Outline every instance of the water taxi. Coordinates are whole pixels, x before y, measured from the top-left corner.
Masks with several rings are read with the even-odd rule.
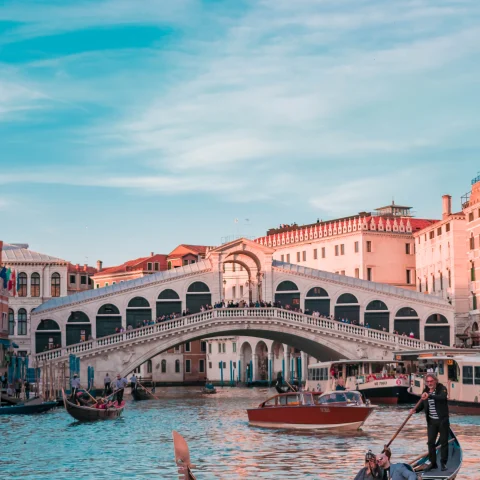
[[[454,349],[438,351],[395,352],[395,359],[400,360],[414,362],[417,371],[411,374],[411,393],[419,397],[425,388],[424,379],[425,375],[430,372],[437,375],[440,383],[444,384],[447,388],[448,394],[448,403],[450,412],[473,415],[480,415],[480,353],[473,351]]]
[[[353,391],[334,391],[321,394],[316,392],[304,392],[280,394],[274,396],[261,403],[258,407],[247,410],[249,422],[252,425],[263,427],[303,429],[325,429],[358,430],[373,411],[373,407],[365,404],[360,393]]]
[[[308,366],[308,377],[305,388],[310,391],[320,391],[335,390],[339,383],[349,390],[357,390],[373,403],[378,404],[396,404],[411,403],[415,401],[415,397],[409,392],[410,384],[410,377],[405,366],[402,362],[375,360],[340,360],[313,364]]]

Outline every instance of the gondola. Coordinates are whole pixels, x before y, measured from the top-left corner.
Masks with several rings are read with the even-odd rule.
[[[122,401],[119,407],[115,406],[104,409],[97,408],[90,406],[79,406],[71,402],[68,399],[64,391],[63,393],[63,399],[66,411],[74,418],[78,421],[87,422],[99,420],[116,419],[122,414],[125,406],[125,401]]]
[[[52,401],[47,402],[36,403],[30,404],[20,404],[9,406],[0,407],[0,415],[29,415],[43,413],[56,407],[58,402]]]
[[[439,443],[437,441],[437,462],[438,468],[430,470],[422,474],[422,470],[426,465],[428,461],[428,455],[425,455],[410,463],[421,480],[454,480],[457,476],[462,464],[463,458],[463,454],[461,446],[451,428],[449,431],[449,449],[447,467],[447,471],[441,471],[440,466],[441,464]]]
[[[142,388],[137,387],[136,389],[132,389],[131,394],[134,400],[136,401],[140,401],[152,399],[152,395],[146,390]]]
[[[213,386],[210,388],[206,386],[204,388],[203,386],[202,393],[205,394],[213,394],[217,393],[217,391],[215,387]]]
[[[174,446],[175,461],[178,468],[179,476],[179,480],[196,480],[196,478],[192,472],[193,465],[191,464],[189,450],[187,443],[183,437],[177,432],[172,431]]]

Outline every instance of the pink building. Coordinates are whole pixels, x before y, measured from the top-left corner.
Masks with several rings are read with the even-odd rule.
[[[273,259],[380,283],[385,283],[409,289],[415,289],[415,267],[414,234],[436,222],[436,220],[418,219],[412,216],[410,207],[403,207],[393,204],[378,209],[373,213],[362,212],[357,215],[325,222],[317,221],[317,223],[304,226],[289,225],[269,230],[266,236],[255,240],[259,243],[276,249]]]
[[[465,215],[463,211],[452,213],[451,209],[451,199],[450,195],[443,195],[442,220],[425,228],[414,234],[416,249],[416,279],[417,291],[441,297],[449,301],[455,307],[455,331],[457,335],[462,334],[467,326],[469,314],[469,281],[467,271],[467,252],[465,248],[467,235]],[[427,323],[433,326],[441,325],[446,319],[438,318],[427,319]]]
[[[4,286],[3,279],[0,279],[0,373],[2,373],[6,370],[5,355],[7,351],[9,346],[8,333],[8,293]],[[2,259],[3,245],[3,241],[0,241],[0,270],[3,264]]]

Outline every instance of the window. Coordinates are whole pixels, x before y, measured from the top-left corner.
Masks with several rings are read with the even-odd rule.
[[[287,263],[290,263],[290,254],[288,254],[286,255],[287,261]]]
[[[411,271],[412,270],[408,269],[406,271],[406,282],[409,286],[411,283]]]
[[[185,345],[185,350],[183,351],[187,352],[191,352],[191,344],[190,342],[186,342]]]
[[[303,251],[302,253],[302,257],[303,261],[306,261],[306,251]]]
[[[161,362],[161,373],[166,373],[167,362],[164,358]]]
[[[31,276],[31,297],[40,297],[40,275],[37,273],[33,273]]]
[[[60,274],[56,273],[53,273],[51,277],[51,297],[60,297]]]
[[[201,341],[200,345],[201,349],[200,347],[202,353],[206,353],[206,343],[205,341]]]
[[[234,262],[232,265],[232,271],[235,272],[236,272],[236,265]]]
[[[469,222],[472,222],[474,219],[474,213],[472,212],[470,212],[468,218]]]
[[[326,251],[325,247],[322,247],[322,258],[326,258]]]
[[[339,254],[339,246],[337,245],[335,245],[335,256],[338,256]]]
[[[422,284],[420,276],[418,279],[418,289],[421,294],[422,291]]]
[[[477,310],[477,298],[475,293],[473,291],[472,293],[472,310]]]
[[[436,290],[436,281],[435,276],[436,275],[432,274],[432,292],[435,292]]]
[[[475,266],[473,260],[471,263],[470,274],[471,280],[472,282],[475,281]]]
[[[463,366],[462,373],[463,384],[469,385],[473,385],[473,366]]]
[[[199,373],[204,373],[205,371],[205,361],[202,359],[200,359],[199,362]]]
[[[208,353],[211,354],[212,354],[212,345],[210,342],[208,345]]]
[[[175,362],[175,373],[180,373],[180,360],[177,359]]]
[[[316,260],[318,257],[318,251],[319,250],[315,249],[313,251],[313,258]]]
[[[87,277],[86,275],[82,275],[80,278],[80,281],[81,285],[86,285],[87,283]]]
[[[429,239],[434,239],[435,235],[435,233],[433,230],[429,232]]]
[[[8,312],[8,331],[10,336],[13,336],[14,334],[14,328],[15,324],[14,315],[14,311],[11,309],[9,309]]]
[[[341,244],[340,247],[340,254],[343,255],[345,254],[345,250],[344,246],[345,248],[344,244]]]
[[[243,298],[244,293],[244,289],[243,285],[240,285],[240,298]]]
[[[105,282],[105,285],[103,286],[108,287],[109,286],[109,282]]]
[[[366,244],[366,251],[369,253],[373,252],[372,251],[372,243],[371,241],[367,241]]]
[[[448,232],[450,231],[450,225],[448,222],[445,226],[445,231]]]
[[[152,269],[152,262],[148,262],[147,265],[147,271],[151,271]]]
[[[185,362],[185,373],[191,373],[191,360],[189,359],[188,358]]]
[[[472,234],[469,240],[470,248],[470,250],[473,250],[475,247],[475,243],[474,239],[473,234]]]
[[[282,253],[281,258],[281,262],[284,262],[284,257],[285,257]]]
[[[153,361],[149,360],[147,362],[147,373],[151,374],[152,372],[152,362]]]
[[[18,282],[18,287],[17,291],[19,297],[26,297],[27,295],[27,274],[23,272],[18,275],[17,284]]]
[[[71,284],[75,284],[76,282],[76,275],[72,274],[70,275],[69,276],[69,283]]]
[[[444,290],[443,289],[443,274],[441,273],[439,274],[440,286],[440,291]]]
[[[451,271],[449,268],[448,273],[448,285],[450,289],[451,286]]]
[[[181,348],[180,345],[178,345],[174,347],[174,351],[175,353],[179,353],[181,352]]]
[[[25,309],[21,308],[18,312],[18,330],[17,334],[20,335],[27,335],[27,313]]]
[[[428,292],[428,277],[425,277],[425,292],[429,293]]]
[[[354,243],[354,252],[357,253],[359,252],[359,242],[357,241],[355,242]]]
[[[154,262],[154,269],[155,271],[159,271],[159,262]]]
[[[410,243],[406,243],[405,246],[405,253],[408,255],[412,254],[411,253],[411,247]]]
[[[367,267],[367,279],[368,281],[372,281],[372,269],[371,267]]]
[[[209,362],[209,369],[212,369],[212,362]]]
[[[297,252],[297,262],[300,262],[300,252]]]
[[[226,353],[226,345],[224,342],[222,345],[222,353]]]
[[[234,285],[232,288],[232,298],[235,299],[236,299],[236,288]]]
[[[172,269],[172,262],[170,261],[169,260],[167,264],[167,268],[168,270]]]
[[[236,353],[237,349],[236,346],[237,348],[236,342],[233,342],[232,345],[232,349],[233,353]]]
[[[115,285],[116,283],[116,281],[114,281],[113,280],[112,285]]]
[[[226,362],[223,362],[223,369],[226,369]]]
[[[438,227],[437,230],[437,236],[441,236],[442,234],[442,227]]]
[[[221,343],[218,343],[218,353],[222,353],[222,348]]]
[[[98,284],[97,283],[95,287],[96,289],[100,288],[100,285]]]
[[[345,270],[341,270],[340,273],[341,275],[345,275]]]
[[[480,367],[476,366],[474,368],[475,378],[474,380],[476,385],[480,385]]]
[[[355,268],[355,278],[359,278],[359,268]]]

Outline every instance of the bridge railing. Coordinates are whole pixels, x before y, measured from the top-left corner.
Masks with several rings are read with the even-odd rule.
[[[73,354],[80,354],[141,338],[155,336],[162,333],[182,330],[187,327],[218,319],[232,320],[240,318],[254,318],[277,319],[286,322],[312,327],[333,333],[337,332],[375,341],[395,344],[401,347],[413,349],[435,349],[444,348],[444,345],[424,341],[364,327],[340,322],[321,317],[316,317],[288,310],[276,308],[221,308],[206,311],[143,327],[72,345],[62,348],[39,353],[35,356],[36,360],[41,363],[45,361],[55,360]]]

